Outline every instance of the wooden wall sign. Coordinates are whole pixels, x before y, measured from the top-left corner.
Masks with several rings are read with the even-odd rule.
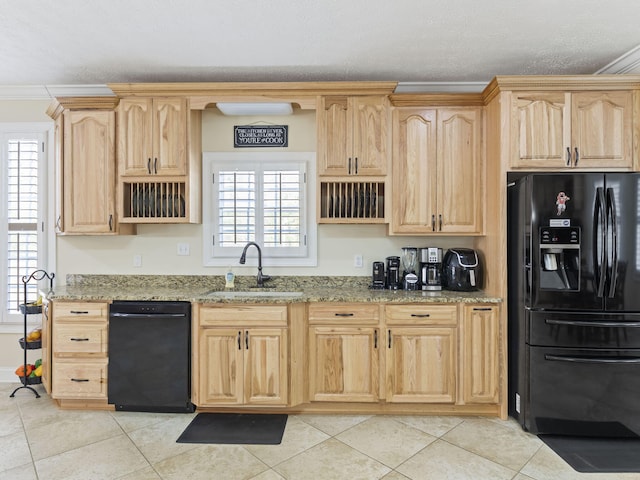
[[[234,126],[234,148],[261,147],[288,147],[288,125],[246,125],[244,126]]]

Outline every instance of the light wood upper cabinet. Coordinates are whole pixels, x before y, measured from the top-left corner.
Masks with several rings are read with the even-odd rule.
[[[462,311],[462,323],[461,327],[462,343],[461,353],[462,399],[464,403],[499,403],[499,346],[500,336],[499,327],[500,307],[493,305],[464,305]]]
[[[199,311],[200,323],[197,355],[199,378],[197,382],[199,406],[234,405],[286,405],[288,401],[288,336],[286,306],[261,306],[239,305],[235,307],[201,307]]]
[[[116,127],[115,110],[119,99],[112,97],[63,97],[53,100],[46,113],[56,122],[54,127],[56,188],[55,205],[56,216],[55,225],[57,233],[72,234],[103,234],[136,233],[132,226],[121,226],[116,211]]]
[[[318,174],[337,176],[380,176],[387,174],[389,130],[389,109],[387,96],[335,96],[337,97],[322,97],[318,111]]]
[[[511,167],[516,168],[539,168],[550,169],[581,168],[585,169],[620,168],[630,169],[633,164],[633,93],[629,91],[581,92],[518,92],[512,94],[511,132],[512,146]]]
[[[390,234],[414,234],[437,233],[476,234],[481,233],[481,208],[483,204],[481,184],[483,171],[482,156],[482,109],[473,107],[427,109],[418,107],[398,107],[393,110],[393,172],[392,215],[390,227]]]
[[[114,111],[81,111],[71,110],[63,112],[63,207],[64,211],[61,219],[60,230],[66,233],[89,233],[93,234],[116,233],[115,182],[115,115]]]
[[[385,308],[385,316],[387,325],[386,356],[387,373],[386,388],[386,400],[390,402],[433,403],[456,403],[457,362],[457,306],[409,305],[396,306],[388,304]]]
[[[137,98],[123,98],[118,106],[119,140],[119,176],[132,176],[155,175],[178,176],[187,174],[188,152],[187,123],[189,118],[187,100],[179,97]]]
[[[379,309],[378,305],[358,304],[325,304],[319,303],[309,305],[309,397],[311,401],[358,402],[377,402],[379,398],[379,370],[380,344],[378,324],[379,318]]]

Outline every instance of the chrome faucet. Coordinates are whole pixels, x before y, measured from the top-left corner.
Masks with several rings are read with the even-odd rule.
[[[267,281],[271,279],[271,277],[267,275],[262,275],[262,254],[260,246],[254,242],[249,242],[245,245],[238,263],[245,264],[246,260],[246,254],[247,250],[251,245],[255,246],[258,252],[258,262],[257,285],[259,287],[264,287],[264,281]]]

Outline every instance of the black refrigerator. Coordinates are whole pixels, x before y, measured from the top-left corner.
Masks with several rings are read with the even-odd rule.
[[[640,435],[640,173],[605,173],[531,174],[508,179],[508,313],[509,413],[530,433],[620,437]]]

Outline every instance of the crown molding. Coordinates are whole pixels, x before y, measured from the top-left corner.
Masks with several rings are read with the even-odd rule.
[[[490,80],[485,81],[471,82],[399,82],[394,92],[395,93],[478,93],[483,91],[488,84]]]
[[[0,85],[0,100],[50,100],[57,97],[73,97],[96,96],[114,96],[114,93],[105,85]]]
[[[639,45],[611,62],[599,70],[594,73],[598,74],[613,74],[640,73],[640,45]]]

